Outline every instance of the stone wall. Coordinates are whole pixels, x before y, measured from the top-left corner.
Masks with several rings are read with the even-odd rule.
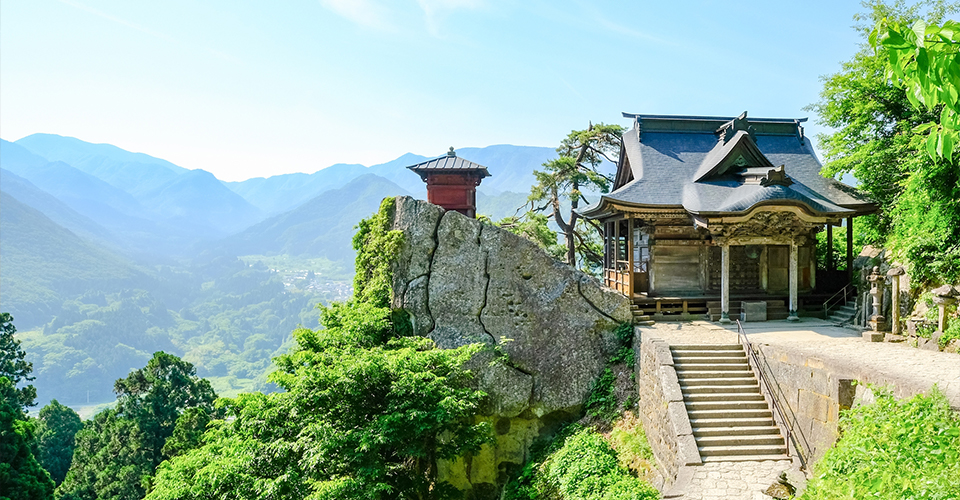
[[[479,387],[490,395],[482,412],[495,428],[496,444],[456,462],[441,464],[442,477],[474,498],[496,498],[511,470],[521,467],[533,441],[554,431],[559,425],[578,416],[593,385],[619,346],[612,330],[620,323],[632,321],[629,299],[604,287],[595,279],[551,258],[533,243],[507,231],[408,197],[397,197],[391,227],[404,232],[403,247],[392,262],[392,307],[408,312],[415,334],[431,338],[439,347],[452,348],[471,343],[483,343],[491,347],[471,363]]]
[[[804,456],[809,463],[816,463],[839,437],[838,427],[839,410],[851,408],[856,397],[864,394],[866,387],[855,385],[854,380],[891,383],[855,371],[845,366],[825,362],[819,358],[781,346],[757,344],[753,346],[757,352],[763,370],[773,391],[778,394],[778,400],[787,406],[783,409],[786,418],[790,424],[795,442],[805,451]]]
[[[664,478],[665,484],[657,488],[663,491],[668,491],[675,480],[681,467],[691,465],[698,465],[702,463],[691,428],[669,346],[662,340],[644,335],[648,330],[637,327],[635,337],[635,346],[637,365],[636,369],[637,377],[639,404],[638,409],[644,429]]]

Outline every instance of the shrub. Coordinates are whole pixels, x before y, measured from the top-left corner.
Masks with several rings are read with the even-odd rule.
[[[865,498],[928,499],[951,499],[960,496],[960,417],[950,409],[947,399],[936,389],[929,396],[919,395],[905,401],[896,401],[889,390],[873,388],[877,401],[845,411],[841,419],[842,437],[816,466],[816,476],[809,484],[802,499],[858,499]]]

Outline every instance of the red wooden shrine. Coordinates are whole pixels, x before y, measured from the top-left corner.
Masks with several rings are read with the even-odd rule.
[[[446,155],[411,166],[407,168],[418,174],[427,185],[428,202],[441,206],[446,210],[454,210],[472,218],[476,216],[476,188],[481,182],[484,177],[490,176],[486,167],[456,156],[452,146]]]

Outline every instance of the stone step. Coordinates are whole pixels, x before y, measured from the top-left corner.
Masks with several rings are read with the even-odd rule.
[[[740,435],[710,436],[696,437],[696,443],[698,447],[719,447],[774,446],[784,446],[784,439],[778,434],[768,434],[764,435]]]
[[[753,379],[753,373],[747,370],[735,371],[731,370],[721,371],[693,370],[694,371],[684,370],[676,370],[678,378],[688,380],[692,383],[697,379],[715,378],[722,379],[738,378]]]
[[[650,326],[655,324],[655,321],[651,320],[642,320],[638,321],[634,321],[633,325],[638,326]]]
[[[781,438],[779,427],[773,425],[767,426],[750,426],[728,427],[701,427],[693,428],[693,433],[696,438],[704,437],[742,435],[750,436],[767,435],[774,434]]]
[[[743,347],[739,344],[697,344],[691,345],[682,344],[678,345],[674,345],[670,346],[672,351],[701,350],[719,351],[736,350],[743,351]]]
[[[679,362],[675,361],[674,363],[675,369],[681,370],[700,371],[740,371],[749,370],[749,364],[745,361],[737,363],[707,363]]]
[[[733,409],[711,410],[688,410],[688,414],[691,420],[698,419],[721,418],[772,418],[772,412],[767,408],[761,409]]]
[[[674,359],[680,358],[693,357],[714,359],[727,358],[734,358],[745,357],[745,353],[742,348],[735,350],[679,350],[671,349]]]
[[[768,406],[765,400],[759,401],[692,401],[686,402],[686,407],[689,412],[693,411],[714,410],[744,410],[757,409],[768,410]]]
[[[758,391],[753,392],[737,393],[701,393],[689,394],[684,397],[685,402],[689,403],[696,402],[721,401],[756,401],[765,402],[765,397]]]
[[[681,391],[685,398],[688,394],[707,393],[728,393],[726,394],[749,392],[753,390],[759,390],[759,384],[754,380],[752,385],[741,384],[735,385],[711,385],[707,384],[689,385],[681,385]]]
[[[691,418],[690,423],[693,429],[702,429],[715,427],[719,428],[744,427],[776,427],[772,417],[766,418],[728,418]]]
[[[701,461],[705,463],[710,462],[744,462],[748,461],[752,462],[769,461],[786,461],[792,458],[788,456],[784,455],[749,455],[727,456],[719,456],[713,457],[709,456],[705,457],[701,456]]]
[[[651,320],[651,316],[642,314],[636,314],[636,312],[633,316],[634,321],[647,321]]]
[[[786,456],[786,445],[748,445],[746,446],[708,446],[698,447],[701,457],[723,457],[748,455],[755,456],[764,456],[769,455]]]
[[[724,356],[708,357],[693,355],[688,355],[684,354],[674,355],[674,360],[675,364],[679,363],[688,364],[692,363],[713,364],[725,364],[746,364],[748,363],[746,355],[744,353],[740,353],[735,356]]]

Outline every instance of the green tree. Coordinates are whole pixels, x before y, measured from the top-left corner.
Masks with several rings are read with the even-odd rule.
[[[928,134],[923,147],[934,162],[939,158],[952,161],[953,151],[960,135],[960,23],[947,19],[941,26],[921,19],[914,21],[908,29],[895,19],[884,18],[878,22],[870,37],[870,44],[875,48],[882,47],[887,55],[886,76],[905,89],[906,96],[915,109],[924,109],[930,112],[939,112],[939,120],[922,125],[915,131]]]
[[[819,122],[836,131],[819,136],[826,161],[824,175],[837,177],[850,171],[857,178],[862,189],[878,202],[880,210],[861,224],[866,242],[886,245],[907,259],[918,282],[948,280],[960,276],[960,183],[956,167],[945,161],[936,161],[915,151],[924,125],[938,122],[941,112],[913,106],[904,91],[886,77],[889,56],[881,45],[875,51],[867,41],[876,24],[885,19],[903,24],[922,15],[936,24],[948,13],[956,10],[958,4],[934,1],[907,7],[902,1],[891,4],[874,1],[864,4],[869,10],[857,16],[864,41],[852,59],[842,64],[841,71],[823,78],[824,85],[819,102],[809,107],[819,115]]]
[[[64,479],[72,461],[75,445],[75,434],[84,427],[78,413],[54,400],[40,410],[36,423],[36,434],[37,438],[34,448],[34,454],[42,465],[49,473],[55,484],[59,485]]]
[[[616,163],[623,131],[622,126],[599,123],[584,130],[574,130],[564,139],[556,150],[559,157],[543,164],[543,169],[534,172],[537,182],[531,189],[530,197],[531,212],[548,214],[559,228],[564,237],[566,248],[566,263],[577,267],[579,254],[581,261],[601,262],[602,258],[595,242],[591,244],[590,233],[577,211],[583,198],[582,189],[595,189],[605,193],[609,190],[612,180],[599,172],[599,167],[604,160]],[[561,203],[568,199],[571,207],[565,218]]]
[[[211,413],[216,396],[208,381],[198,378],[192,365],[172,355],[158,351],[144,368],[131,372],[129,376],[116,382],[115,391],[118,397],[116,408],[99,413],[77,433],[73,462],[58,492],[64,499],[117,499],[130,500],[143,498],[151,483],[151,478],[157,465],[169,456],[164,455],[164,445],[174,433],[180,415],[192,408],[201,408]],[[174,449],[181,452],[181,445]]]
[[[481,346],[467,346],[452,350],[437,349],[429,339],[401,335],[408,329],[394,323],[389,304],[391,279],[389,262],[392,246],[400,241],[400,233],[388,229],[393,199],[384,200],[379,213],[361,223],[353,244],[358,252],[354,300],[321,308],[322,330],[297,329],[294,333],[296,348],[274,360],[279,369],[271,377],[286,392],[245,394],[219,402],[233,419],[212,421],[199,446],[160,465],[149,499],[343,499],[436,499],[449,497],[452,489],[438,480],[437,462],[477,450],[489,437],[489,426],[471,421],[484,394],[469,387],[470,374],[461,367]]]
[[[19,389],[15,387],[23,382],[35,380],[30,374],[32,370],[32,363],[25,361],[25,353],[20,347],[20,341],[15,338],[16,328],[13,323],[13,317],[8,313],[0,313],[0,376],[5,377],[11,382],[12,388],[4,393],[4,397],[11,398],[9,402],[14,406],[22,409],[33,405],[36,397],[36,389],[30,384]]]
[[[52,498],[54,484],[49,475],[39,464],[31,451],[31,444],[34,440],[34,424],[23,417],[22,410],[17,398],[18,391],[6,376],[0,376],[0,392],[3,396],[0,400],[0,500],[31,500]]]

